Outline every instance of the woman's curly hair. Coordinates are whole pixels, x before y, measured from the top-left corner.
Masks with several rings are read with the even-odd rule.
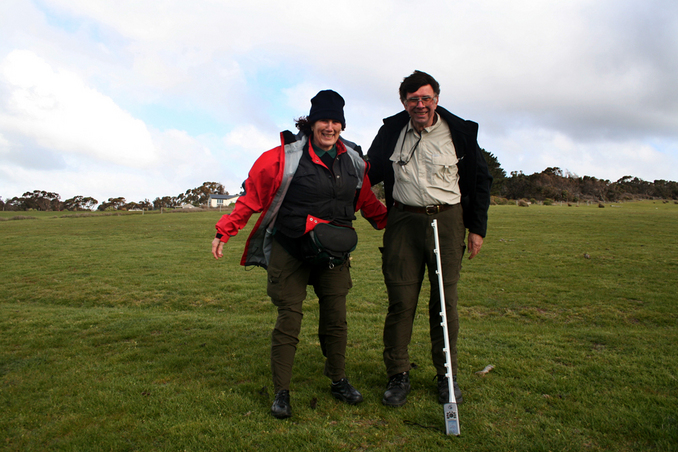
[[[314,124],[309,121],[307,116],[303,116],[295,119],[295,124],[296,128],[302,132],[307,136],[312,136],[312,125]],[[345,130],[345,126],[342,125],[342,131]]]

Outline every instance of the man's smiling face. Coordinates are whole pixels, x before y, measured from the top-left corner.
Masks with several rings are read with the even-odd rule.
[[[408,93],[403,103],[406,110],[410,116],[414,127],[419,131],[427,127],[433,125],[438,99],[431,85],[424,85],[413,93]]]

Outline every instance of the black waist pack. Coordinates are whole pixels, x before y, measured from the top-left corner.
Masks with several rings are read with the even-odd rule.
[[[338,226],[326,223],[321,223],[308,233],[306,260],[314,264],[328,264],[330,269],[343,263],[348,260],[351,252],[356,248],[358,240],[356,231],[352,227]]]

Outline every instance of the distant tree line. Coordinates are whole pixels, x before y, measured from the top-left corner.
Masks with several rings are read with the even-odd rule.
[[[165,208],[176,208],[188,205],[199,207],[206,204],[210,194],[228,194],[220,183],[214,182],[205,182],[200,186],[189,190],[176,196],[157,197],[152,203],[147,199],[137,202],[129,202],[123,197],[110,198],[100,204],[96,199],[79,195],[63,201],[58,193],[36,190],[24,193],[21,197],[15,197],[4,201],[0,197],[0,209],[8,211],[27,211],[31,210],[44,211],[91,211],[95,209],[100,211],[121,210],[151,210]]]
[[[648,182],[633,176],[624,176],[615,182],[588,176],[581,177],[556,167],[550,167],[539,173],[526,175],[522,172],[513,171],[508,178],[495,156],[491,153],[483,150],[490,172],[494,178],[491,194],[496,197],[517,200],[523,199],[541,201],[583,201],[614,202],[638,199],[667,199],[678,200],[678,182],[659,180]]]
[[[510,178],[501,174],[496,178],[492,188],[491,194],[497,197],[513,200],[525,199],[548,202],[553,201],[575,202],[581,201],[616,202],[629,200],[650,199],[667,199],[678,200],[678,182],[661,180],[650,182],[631,176],[625,176],[614,182],[589,176],[580,177],[574,174],[564,171],[557,167],[548,167],[543,172],[526,175],[522,172],[511,172]]]
[[[550,167],[539,173],[526,175],[522,172],[513,171],[508,177],[495,155],[482,149],[490,171],[494,179],[491,194],[496,198],[511,200],[525,199],[546,202],[553,201],[564,202],[591,201],[613,202],[638,199],[667,199],[678,200],[678,182],[661,180],[650,182],[631,176],[625,176],[615,182],[588,176],[581,177],[556,167]],[[200,186],[174,196],[157,197],[152,203],[147,199],[137,202],[127,202],[124,197],[110,198],[101,204],[93,197],[77,196],[62,201],[57,193],[36,190],[4,201],[0,197],[0,209],[20,211],[32,210],[47,211],[90,211],[96,209],[100,211],[113,210],[157,210],[163,208],[176,208],[188,205],[196,207],[206,205],[210,194],[229,194],[219,182],[205,182]],[[378,197],[383,200],[383,185],[378,185],[373,188]]]

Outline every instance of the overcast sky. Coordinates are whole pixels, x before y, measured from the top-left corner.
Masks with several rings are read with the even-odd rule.
[[[91,196],[101,201],[121,196],[132,202],[180,193],[209,181],[221,182],[231,193],[236,193],[256,157],[279,143],[279,131],[294,128],[293,119],[309,113],[310,99],[321,89],[335,89],[346,99],[347,128],[342,135],[368,149],[383,119],[402,110],[397,93],[399,83],[416,68],[432,74],[441,84],[440,104],[459,116],[480,123],[479,145],[497,156],[504,170],[530,174],[550,167],[613,181],[629,174],[651,182],[657,179],[678,181],[678,0],[499,0],[447,1],[363,0],[336,1],[212,0],[1,0],[0,5],[0,197],[7,199],[36,189],[57,192],[64,199],[77,195]]]

